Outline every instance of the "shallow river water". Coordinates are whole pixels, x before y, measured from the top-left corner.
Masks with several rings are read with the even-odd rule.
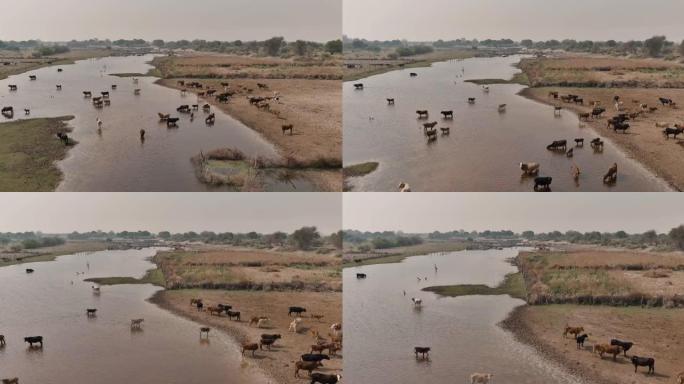
[[[358,384],[429,383],[467,383],[472,372],[494,373],[494,383],[541,384],[580,384],[578,380],[531,348],[515,340],[514,336],[497,325],[516,307],[525,303],[508,295],[492,296],[468,296],[453,298],[445,298],[420,290],[426,286],[464,284],[485,284],[494,287],[509,273],[517,270],[505,260],[517,255],[518,249],[455,252],[411,257],[399,263],[348,268],[344,270],[345,381]],[[413,346],[430,346],[430,362],[415,359]],[[411,300],[412,296],[423,300],[422,310],[415,309]],[[356,280],[356,272],[367,273],[367,279]]]
[[[435,63],[430,67],[393,71],[357,81],[344,83],[344,166],[371,161],[379,162],[379,168],[368,176],[352,179],[351,184],[355,191],[396,191],[400,182],[408,183],[414,191],[532,191],[534,178],[521,178],[519,162],[536,162],[541,164],[540,175],[553,177],[552,191],[661,191],[669,188],[666,183],[657,178],[607,140],[603,153],[594,153],[588,141],[599,136],[588,127],[581,128],[577,116],[565,109],[559,118],[554,116],[553,108],[517,95],[525,87],[514,84],[491,85],[488,94],[479,86],[463,80],[488,78],[509,79],[519,70],[512,66],[520,60],[519,56],[490,58],[479,58]],[[556,140],[567,140],[573,148],[575,138],[585,138],[585,147],[574,149],[574,157],[568,159],[565,154],[546,150],[546,146]],[[450,126],[450,135],[439,135],[435,142],[428,144],[422,128],[423,122],[438,121],[437,128]],[[602,177],[613,163],[618,163],[619,173],[617,184],[611,186],[603,184]],[[573,162],[581,169],[582,174],[576,184],[571,175]],[[430,115],[428,120],[418,120],[416,110],[428,110]],[[440,111],[454,110],[454,120],[443,120]],[[354,83],[364,83],[364,90],[354,90]],[[507,104],[505,113],[498,113],[499,104]],[[395,105],[388,105],[386,98],[395,98]],[[469,97],[476,97],[475,105],[467,102]],[[410,72],[418,73],[418,77],[409,77]]]
[[[275,147],[257,133],[219,110],[213,110],[217,120],[213,126],[205,125],[205,113],[195,110],[195,119],[191,123],[189,115],[178,114],[175,109],[182,104],[198,104],[197,98],[189,93],[184,98],[179,91],[154,84],[156,77],[140,77],[135,85],[132,78],[121,78],[110,75],[116,73],[146,73],[151,67],[148,63],[154,56],[111,57],[79,61],[73,65],[58,66],[64,70],[58,73],[57,67],[48,67],[0,80],[0,106],[14,106],[16,118],[25,118],[23,108],[30,108],[32,117],[50,117],[74,115],[75,119],[68,123],[75,129],[71,136],[80,143],[70,150],[67,158],[58,164],[64,173],[64,180],[57,189],[61,191],[201,191],[217,189],[200,183],[196,178],[190,158],[204,151],[225,147],[238,148],[249,156],[278,157]],[[91,101],[83,97],[82,91],[91,91],[95,97],[103,91],[110,91],[112,104],[101,109],[94,108]],[[159,122],[157,112],[168,113],[181,118],[178,128],[168,129],[165,124]],[[96,118],[103,120],[102,134],[97,133]],[[141,128],[146,130],[146,140],[141,142],[138,135]],[[18,91],[9,92],[9,84],[18,85]],[[29,80],[29,74],[38,76],[36,81]],[[133,95],[136,88],[141,88],[141,95]],[[56,89],[57,83],[62,85],[61,92]],[[110,89],[113,84],[118,85],[116,90]]]
[[[21,383],[101,383],[105,384],[192,383],[268,383],[266,379],[250,369],[241,367],[240,351],[230,338],[214,330],[210,334],[209,342],[201,342],[199,336],[199,325],[176,316],[145,300],[160,289],[150,285],[103,286],[100,296],[92,293],[91,284],[82,280],[91,277],[125,276],[142,277],[146,270],[155,267],[147,259],[155,254],[154,248],[141,250],[109,251],[63,256],[52,262],[31,263],[0,268],[0,334],[4,334],[8,344],[0,350],[0,378],[19,377]],[[42,349],[29,349],[23,337],[42,335],[46,343]],[[131,332],[130,319],[144,318],[143,331]],[[97,317],[89,319],[86,315],[86,308],[97,308]],[[35,269],[33,274],[24,273],[26,268]]]

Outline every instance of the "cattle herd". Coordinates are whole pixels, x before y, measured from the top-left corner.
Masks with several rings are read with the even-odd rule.
[[[626,353],[635,346],[635,343],[616,339],[611,339],[609,343],[597,343],[592,346],[591,352],[598,355],[601,359],[606,355],[612,355],[613,361],[617,361],[617,357],[621,354],[630,361],[634,368],[635,374],[639,367],[647,367],[647,374],[655,375],[655,359],[652,357],[648,357],[633,355],[630,358]],[[563,334],[564,339],[569,335],[575,338],[577,349],[585,349],[584,343],[590,338],[582,326],[575,327],[566,325]],[[684,378],[684,372],[677,375],[677,384],[683,383]]]
[[[627,110],[620,96],[616,95],[613,99],[615,109],[617,114],[607,120],[607,127],[612,129],[616,132],[626,133],[630,126],[629,121],[634,121],[641,116],[658,112],[658,107],[642,103],[637,100],[632,100],[636,110]],[[535,177],[533,190],[549,192],[553,178],[549,176],[539,176],[540,167],[538,163],[527,162],[519,164],[524,177],[530,176]],[[575,149],[584,147],[584,138],[574,138],[575,147],[567,149],[567,139],[556,140],[547,146],[547,150],[564,153],[568,158],[573,158]],[[600,101],[589,101],[592,108],[591,112],[578,113],[580,121],[599,120],[608,111],[602,106]],[[658,122],[655,127],[662,128],[662,132],[666,139],[672,137],[676,139],[678,135],[684,134],[684,124]],[[577,105],[585,105],[585,99],[576,94],[560,95],[558,91],[550,91],[548,96],[563,103],[571,103]],[[428,143],[434,142],[438,139],[437,121],[422,123],[423,131]],[[617,164],[613,164],[603,176],[603,183],[608,184],[613,184],[617,182]],[[594,153],[601,153],[605,142],[600,138],[595,138],[590,141]],[[658,102],[662,107],[677,108],[677,103],[669,98],[659,97]],[[573,163],[570,174],[573,179],[577,182],[581,173],[579,167]],[[452,110],[439,111],[443,120],[454,120],[454,114]],[[416,110],[418,120],[429,119],[429,110]],[[563,108],[562,104],[555,104],[554,109],[554,115],[561,116]],[[440,127],[442,137],[450,134],[450,127]],[[361,92],[364,88],[364,83],[355,83],[354,89]],[[506,104],[500,104],[496,110],[503,114],[506,110]],[[388,106],[395,106],[395,98],[386,98]],[[476,97],[468,97],[467,102],[471,105],[476,103]],[[488,86],[482,86],[483,93],[489,92]],[[412,72],[411,77],[418,76]]]
[[[239,94],[245,94],[249,103],[259,109],[279,116],[281,114],[276,110],[272,110],[270,103],[280,101],[281,95],[274,91],[272,96],[253,96],[253,89],[243,85],[239,85],[233,90],[228,82],[220,82],[224,92],[219,93],[216,89],[197,81],[191,81],[179,80],[177,83],[180,88],[180,93],[182,97],[186,96],[188,89],[196,89],[197,100],[213,97],[215,102],[224,104],[229,102],[231,98]],[[83,98],[91,101],[94,108],[99,109],[111,106],[110,90],[100,92],[100,96],[95,96],[92,90],[82,90]],[[166,124],[167,128],[178,128],[180,118],[167,113],[158,113],[160,123]],[[175,109],[180,115],[188,115],[193,122],[195,116],[195,111],[199,111],[199,104],[182,105]],[[201,110],[206,114],[205,123],[210,126],[215,123],[216,115],[212,113],[210,104],[204,103]],[[15,110],[13,106],[4,106],[0,111],[3,117],[10,119],[14,118]],[[56,137],[66,145],[73,143],[66,133],[58,133]],[[288,131],[291,136],[294,132],[294,125],[285,123],[282,127],[283,135]],[[17,92],[19,88],[17,84],[11,84],[8,89],[12,92]],[[268,89],[268,85],[261,83],[257,83],[258,90]],[[102,124],[98,117],[97,132],[102,133]],[[133,94],[138,97],[143,91],[139,88],[135,88]],[[140,140],[145,141],[145,131],[140,129]],[[111,84],[111,91],[117,91],[118,84]],[[139,79],[133,76],[132,81],[135,86],[139,83]],[[62,91],[64,85],[56,84],[57,91]],[[36,81],[38,76],[30,75],[30,81]],[[27,117],[30,113],[30,108],[23,108]],[[60,67],[57,72],[63,72]]]
[[[295,363],[294,377],[299,377],[299,371],[307,371],[312,384],[318,383],[323,384],[336,384],[341,378],[340,374],[328,374],[314,371],[323,365],[323,361],[335,356],[342,348],[342,327],[340,323],[335,323],[330,326],[328,338],[322,337],[318,331],[310,330],[314,342],[307,351],[300,356],[300,360]],[[234,310],[233,306],[221,303],[207,306],[202,298],[190,298],[190,305],[196,308],[198,312],[205,312],[210,316],[220,317],[224,315],[230,320],[241,322],[241,312]],[[282,334],[270,333],[261,333],[259,341],[246,340],[241,343],[241,354],[248,353],[255,358],[258,351],[270,351],[277,341],[283,339]],[[299,306],[289,306],[288,311],[288,317],[294,317],[289,326],[288,331],[298,335],[303,329],[303,316],[307,312],[306,308]],[[275,327],[269,316],[262,315],[249,317],[249,326],[255,326],[259,328],[270,329]],[[208,336],[210,328],[204,327],[200,329],[200,337]],[[324,316],[320,314],[310,314],[310,318],[320,321]]]

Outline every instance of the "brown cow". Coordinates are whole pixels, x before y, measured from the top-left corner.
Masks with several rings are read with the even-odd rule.
[[[604,354],[612,354],[613,356],[613,360],[615,361],[616,360],[616,356],[618,355],[622,352],[622,348],[621,347],[616,345],[602,344],[596,344],[598,345],[594,345],[592,353],[598,353],[602,359]]]
[[[584,328],[582,327],[574,327],[566,326],[564,331],[563,336],[564,338],[569,334],[573,335],[576,338],[580,333],[584,332]]]

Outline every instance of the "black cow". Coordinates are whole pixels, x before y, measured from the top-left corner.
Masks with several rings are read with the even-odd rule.
[[[179,120],[179,118],[177,118],[173,117],[175,118],[168,118],[166,121],[167,123],[167,127],[177,127],[177,123]]]
[[[28,268],[26,270],[27,275],[28,274],[33,273],[34,271],[34,269]]]
[[[388,105],[394,105],[395,103],[395,99],[393,98],[387,98],[387,101]]]
[[[242,314],[238,311],[233,311],[227,310],[225,312],[231,320],[235,317],[236,321],[240,321],[241,319],[240,315]]]
[[[599,107],[595,108],[591,111],[592,118],[602,117],[600,116],[606,111],[605,108]]]
[[[291,316],[292,313],[294,313],[298,316],[301,316],[302,313],[307,311],[306,310],[306,309],[302,307],[294,306],[290,306],[289,309],[288,316]]]
[[[414,72],[410,73],[410,77],[416,77],[419,75],[416,73],[412,73]]]
[[[441,111],[442,116],[443,114],[444,119],[453,119],[453,111],[451,110],[447,111]]]
[[[311,374],[311,380],[310,384],[314,384],[318,383],[325,384],[336,384],[341,379],[341,375],[337,374],[333,375],[320,373],[319,372],[315,372]]]
[[[574,140],[576,144],[576,146],[583,146],[584,144],[584,138],[575,138]]]
[[[565,151],[567,146],[567,140],[557,140],[555,141],[554,141],[546,147],[548,151],[549,150],[561,150]]]
[[[26,337],[25,336],[24,341],[30,344],[30,348],[33,348],[33,344],[39,343],[41,348],[43,347],[43,337],[41,336],[29,336],[31,337]]]
[[[632,342],[623,341],[616,339],[611,339],[611,345],[616,345],[621,347],[623,351],[625,357],[627,357],[626,352],[635,344]]]
[[[630,128],[630,126],[628,123],[622,122],[618,122],[613,125],[613,127],[615,132],[617,132],[619,130],[623,132],[624,133],[626,133],[626,130]]]
[[[280,339],[283,337],[279,334],[261,334],[261,339],[271,339],[275,340]]]
[[[552,182],[552,177],[536,177],[534,180],[535,184],[534,187],[534,191],[550,191],[550,186]]]
[[[364,279],[368,276],[364,273],[357,273],[356,275],[357,279]]]
[[[301,355],[301,361],[313,362],[317,362],[322,364],[322,360],[330,360],[330,357],[326,354],[305,354]]]
[[[577,349],[583,348],[584,347],[584,343],[588,337],[588,335],[587,334],[583,334],[581,335],[576,337]]]
[[[676,140],[677,136],[678,135],[684,133],[684,128],[666,128],[663,130],[663,134],[669,139],[669,136],[672,135]]]
[[[88,317],[95,317],[96,315],[97,309],[89,308],[86,311]]]
[[[363,90],[364,86],[362,83],[357,83],[355,84],[354,85],[355,89],[358,90]]]
[[[673,104],[673,100],[671,99],[659,97],[659,99],[660,103],[664,106],[667,105],[671,105]]]
[[[427,357],[429,360],[429,353],[431,349],[430,347],[414,347],[414,352],[417,359],[418,357],[418,355],[421,354],[421,356],[424,360]]]
[[[655,370],[654,368],[655,362],[654,358],[651,358],[634,356],[630,359],[635,368],[635,374],[637,371],[638,366],[648,366],[648,374],[655,374]]]

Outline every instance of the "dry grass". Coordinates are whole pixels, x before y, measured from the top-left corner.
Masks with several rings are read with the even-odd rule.
[[[301,378],[294,378],[294,363],[300,359],[300,355],[310,351],[310,346],[316,343],[310,330],[318,330],[322,336],[329,339],[328,335],[330,324],[341,322],[342,316],[342,293],[324,292],[271,292],[183,290],[181,291],[161,291],[151,300],[164,308],[189,319],[225,331],[235,338],[237,342],[258,342],[262,333],[281,334],[282,337],[271,350],[258,351],[254,359],[247,353],[244,359],[244,365],[252,365],[264,370],[280,384],[305,383],[306,372],[300,372]],[[227,304],[232,305],[233,309],[241,312],[242,321],[232,321],[223,316],[212,316],[205,312],[198,312],[189,305],[190,298],[203,298],[206,305]],[[302,330],[298,333],[288,332],[288,327],[293,318],[287,315],[289,306],[302,306],[308,310],[303,317]],[[317,370],[326,373],[339,373],[342,369],[342,351],[339,355],[324,363],[324,367]],[[270,318],[273,328],[261,329],[249,325],[249,319],[255,316],[264,316]],[[324,315],[321,321],[310,318],[311,314]]]
[[[340,259],[330,254],[323,255],[311,252],[280,252],[264,250],[260,251],[228,248],[220,250],[162,252],[155,258],[166,278],[168,288],[188,288],[193,287],[239,289],[276,290],[303,289],[321,291],[341,291],[340,268]]]

